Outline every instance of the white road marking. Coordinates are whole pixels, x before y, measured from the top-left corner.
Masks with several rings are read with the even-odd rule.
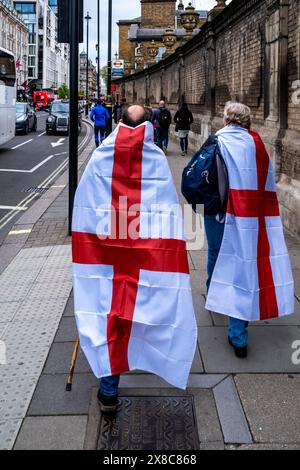
[[[23,207],[21,208],[17,206],[10,206],[0,205],[0,209],[3,210],[12,210],[23,211],[27,210],[27,207]]]
[[[51,146],[54,148],[60,146],[64,144],[65,138],[60,138],[57,142],[53,143],[51,143]]]
[[[31,139],[27,141],[22,143],[23,144],[20,144],[10,149],[13,150],[14,150],[22,146],[23,146],[28,143],[32,141],[34,139]]]
[[[33,173],[42,166],[54,157],[54,155],[51,155],[45,159],[37,165],[31,169],[29,170],[10,169],[0,169],[0,172],[20,173],[22,173],[32,174]]]
[[[48,176],[37,188],[41,188],[49,185],[68,165],[70,159],[66,158],[53,173]],[[0,219],[0,231],[4,227],[17,215],[18,211],[12,210]],[[19,203],[17,207],[25,207],[26,203],[28,206],[33,200],[39,196],[39,193],[34,193],[29,195]],[[84,123],[87,129],[87,133],[85,137],[78,147],[78,149],[80,152],[88,141],[92,131],[90,127]]]
[[[8,235],[11,236],[27,234],[30,234],[32,231],[32,229],[24,229],[22,230],[16,230],[10,231]]]
[[[45,131],[39,135],[37,136],[40,137],[46,134],[46,131]]]

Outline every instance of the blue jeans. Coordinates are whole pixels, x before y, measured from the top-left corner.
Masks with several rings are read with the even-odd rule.
[[[106,127],[102,126],[98,126],[96,125],[94,126],[95,142],[97,147],[99,144],[99,132],[100,134],[100,142],[101,142],[105,139]]]
[[[165,146],[165,148],[168,148],[169,138],[169,129],[158,127],[156,128],[157,140],[157,144],[162,150]]]
[[[208,243],[208,254],[207,273],[208,271],[207,290],[209,288],[215,266],[221,246],[225,227],[225,216],[221,215],[217,216],[213,215],[205,215],[205,227]],[[248,328],[248,322],[240,319],[229,317],[229,323],[228,336],[235,347],[243,347],[247,345],[248,335],[247,326]]]
[[[114,376],[106,377],[100,379],[100,390],[103,395],[108,396],[114,396],[118,394],[118,389],[120,378],[119,374]]]

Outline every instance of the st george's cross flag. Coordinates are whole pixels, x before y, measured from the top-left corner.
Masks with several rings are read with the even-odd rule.
[[[289,256],[285,242],[277,197],[274,169],[260,136],[256,133],[230,124],[217,133],[221,152],[227,167],[229,179],[229,193],[224,235],[218,259],[216,264],[205,307],[209,310],[247,321],[265,320],[292,314],[294,310],[294,285]]]
[[[153,125],[146,122],[134,129],[121,123],[94,153],[82,177],[76,194],[73,217],[73,279],[76,320],[82,348],[94,373],[98,378],[120,374],[136,369],[157,374],[171,384],[180,388],[186,387],[196,347],[197,331],[193,307],[182,212],[165,154],[153,143]]]

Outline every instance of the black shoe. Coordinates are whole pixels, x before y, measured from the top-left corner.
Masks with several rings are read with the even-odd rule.
[[[99,406],[100,406],[100,410],[104,413],[114,413],[117,409],[117,403],[118,397],[117,395],[111,396],[107,396],[102,394],[99,389],[97,397]]]
[[[236,357],[241,358],[247,358],[248,353],[248,349],[247,346],[242,347],[238,347],[233,344],[230,338],[228,338],[228,340],[229,344],[233,347]]]

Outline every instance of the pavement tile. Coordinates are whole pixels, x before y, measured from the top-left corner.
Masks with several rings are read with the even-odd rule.
[[[215,402],[214,397],[212,390],[202,390],[198,390],[194,395],[194,403],[197,423],[200,443],[214,442],[219,441],[223,441],[223,437],[219,421]]]
[[[14,447],[14,450],[83,450],[87,421],[87,416],[47,416],[43,417],[27,417],[23,423]]]
[[[0,450],[10,450],[12,449],[20,428],[22,424],[22,419],[18,419],[2,420],[0,418]]]
[[[200,451],[223,451],[225,447],[223,441],[218,441],[220,442],[214,442],[200,443]]]
[[[64,374],[68,372],[74,348],[75,338],[73,342],[57,343],[53,343],[48,356],[43,373],[46,374]],[[79,349],[78,356],[75,369],[75,374],[88,373],[90,372],[90,367],[80,347]]]
[[[63,317],[60,323],[59,328],[55,337],[54,342],[70,342],[74,343],[75,340],[78,333],[76,322],[74,317]]]
[[[0,388],[1,392],[0,403],[0,420],[22,419],[26,415],[27,409],[30,403],[36,384],[36,377],[20,377],[16,378],[0,377]]]
[[[288,376],[290,375],[250,375],[236,375],[235,381],[255,442],[260,443],[288,443],[297,444],[300,448],[300,375]],[[300,365],[298,369],[300,374]]]
[[[293,342],[300,339],[300,333],[299,329],[291,326],[284,326],[278,327],[270,326],[260,327],[249,327],[249,345],[248,358],[243,360],[236,358],[231,347],[228,343],[227,337],[228,333],[226,327],[203,327],[199,329],[198,337],[198,341],[205,370],[208,373],[277,373],[299,372],[299,366],[293,364],[291,360]]]
[[[252,438],[248,426],[234,382],[230,376],[216,386],[213,390],[217,409],[223,433],[225,443],[246,443],[244,444],[252,443]]]
[[[273,451],[300,450],[300,444],[272,444],[268,443],[267,444],[263,444],[241,445],[229,445],[225,446],[225,450],[233,451],[234,450],[258,451],[275,450]]]
[[[10,322],[14,317],[17,311],[20,306],[20,302],[0,302],[0,322]]]
[[[74,302],[73,293],[71,292],[70,296],[66,305],[64,312],[63,317],[74,317]]]
[[[67,380],[67,375],[63,374],[47,375],[42,375],[39,380],[27,414],[27,416],[79,415],[87,415],[88,411],[92,388],[98,386],[98,381],[91,373],[80,374],[75,372],[72,392],[66,392],[65,388]]]

